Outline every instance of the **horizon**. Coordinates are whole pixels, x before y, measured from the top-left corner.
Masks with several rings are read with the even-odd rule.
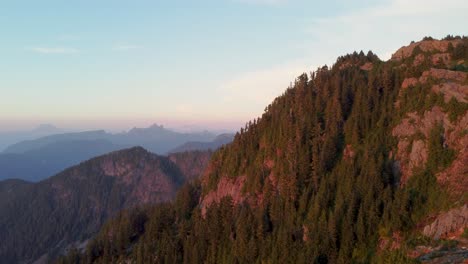
[[[3,101],[0,105],[0,131],[13,131],[31,129],[40,124],[52,124],[62,129],[81,130],[102,129],[115,132],[128,130],[134,127],[147,127],[156,122],[174,130],[221,130],[236,131],[248,121],[260,116],[273,99],[282,94],[295,78],[304,72],[310,72],[323,65],[332,65],[337,57],[357,51],[372,51],[384,61],[400,47],[428,36],[441,39],[447,35],[467,35],[468,17],[463,13],[468,7],[468,2],[452,0],[441,3],[434,1],[361,1],[354,3],[338,0],[325,3],[312,3],[300,0],[234,0],[216,1],[207,0],[196,3],[154,3],[146,1],[130,4],[121,1],[103,2],[82,1],[74,4],[51,1],[29,4],[31,8],[24,9],[24,2],[7,3],[0,18],[3,25],[16,25],[3,29],[5,40],[0,43],[0,53],[4,62],[0,67],[0,73]]]
[[[82,121],[71,120],[66,122],[48,123],[37,123],[33,121],[29,123],[10,123],[10,125],[4,125],[0,127],[0,134],[7,133],[29,132],[40,129],[44,126],[48,126],[61,131],[58,133],[68,133],[103,130],[109,133],[125,133],[136,128],[148,128],[154,125],[162,126],[166,129],[176,132],[183,133],[187,133],[210,132],[215,134],[230,133],[235,133],[246,124],[245,123],[237,122],[222,122],[211,120],[198,122],[193,120],[174,120],[162,119],[153,121],[149,120],[142,120],[133,122],[122,120],[107,120],[106,125],[102,126],[102,121],[97,120],[93,121],[88,120]]]

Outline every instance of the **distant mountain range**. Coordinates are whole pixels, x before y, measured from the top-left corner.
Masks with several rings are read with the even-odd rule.
[[[193,150],[202,150],[215,149],[232,140],[232,136],[226,134],[217,137],[210,132],[188,133],[180,133],[172,131],[158,125],[154,125],[147,128],[135,128],[125,133],[114,134],[108,133],[102,130],[50,135],[36,139],[23,141],[7,147],[4,152],[0,154],[0,180],[13,178],[31,181],[38,181],[55,174],[66,168],[88,159],[116,150],[137,146],[141,146],[155,153],[161,154]]]
[[[0,263],[29,263],[41,258],[47,263],[47,254],[52,255],[60,253],[70,244],[86,241],[101,227],[102,223],[122,209],[168,201],[172,199],[177,191],[185,182],[196,179],[206,167],[211,155],[209,151],[188,152],[167,156],[161,156],[151,153],[140,147],[134,147],[95,158],[68,169],[55,176],[38,183],[30,183],[19,180],[0,181],[0,236],[5,243],[0,243]]]
[[[134,128],[126,132],[115,134],[108,133],[103,130],[90,131],[75,133],[56,134],[32,140],[27,140],[11,145],[4,150],[4,153],[24,153],[28,151],[38,149],[52,143],[81,140],[106,140],[117,146],[122,148],[136,146],[140,146],[144,147],[150,151],[155,153],[162,154],[166,153],[177,146],[190,141],[210,141],[214,139],[216,135],[207,131],[195,133],[180,133],[167,129],[160,125],[155,124],[147,128]]]
[[[15,143],[26,140],[29,140],[53,134],[61,133],[65,132],[63,130],[49,124],[42,124],[32,130],[16,131],[0,132],[0,151],[3,151],[7,147]]]
[[[97,156],[119,149],[119,147],[106,140],[98,139],[93,140],[75,140],[55,142],[36,148],[27,151],[23,153],[4,153],[0,154],[0,180],[5,179],[21,179],[29,181],[37,181],[53,175],[68,167],[79,163],[90,158]]]

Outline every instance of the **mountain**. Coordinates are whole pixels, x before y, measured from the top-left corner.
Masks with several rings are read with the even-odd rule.
[[[50,144],[61,142],[83,140],[101,140],[111,135],[102,130],[97,130],[95,131],[75,132],[71,133],[55,134],[35,139],[22,141],[11,145],[6,148],[2,153],[13,153],[18,154],[39,149],[44,147]]]
[[[31,130],[27,131],[20,131],[0,132],[0,151],[2,151],[8,146],[21,141],[42,137],[53,134],[61,133],[62,130],[52,125],[48,124],[42,124],[37,127]]]
[[[169,201],[173,199],[177,190],[187,181],[191,181],[197,178],[196,173],[202,170],[207,164],[210,154],[205,152],[187,153],[169,158],[151,153],[140,147],[136,147],[129,149],[121,150],[92,159],[70,168],[52,177],[37,183],[29,183],[19,180],[9,180],[0,182],[0,236],[5,243],[0,243],[0,263],[30,263],[39,259],[46,262],[48,257],[62,253],[71,245],[85,245],[107,219],[117,215],[120,210]]]
[[[161,154],[165,154],[175,147],[186,142],[193,141],[210,141],[214,139],[215,135],[206,131],[202,132],[184,133],[175,132],[167,129],[160,125],[154,125],[147,128],[135,128],[126,133],[118,134],[112,136],[110,140],[116,144],[127,146],[136,146],[134,145],[142,146],[155,153]]]
[[[399,49],[389,61],[382,61],[372,53],[355,53],[340,57],[332,67],[323,66],[312,73],[299,76],[289,88],[269,105],[261,117],[250,122],[236,135],[232,143],[221,148],[214,153],[200,184],[194,183],[179,191],[174,203],[151,207],[142,212],[129,212],[108,222],[84,252],[72,251],[58,263],[151,263],[156,262],[175,263],[462,263],[467,261],[468,213],[467,151],[468,141],[468,37],[448,37],[443,40],[428,38]],[[126,239],[118,244],[113,238],[118,234]],[[145,221],[134,221],[143,212]]]
[[[108,133],[103,130],[90,131],[74,133],[68,133],[52,135],[36,139],[19,142],[8,147],[4,151],[4,153],[22,153],[43,147],[49,144],[61,142],[81,140],[106,140],[115,145],[123,147],[142,146],[155,153],[162,154],[166,153],[171,149],[178,145],[182,144],[189,141],[209,141],[215,138],[215,135],[208,132],[188,133],[180,133],[169,130],[159,125],[155,124],[147,128],[134,128],[126,132],[115,134]]]
[[[180,133],[172,131],[158,125],[154,125],[147,128],[135,128],[125,133],[113,134],[108,133],[103,130],[58,134],[44,137],[32,140],[28,140],[17,143],[10,146],[2,153],[0,153],[0,180],[10,178],[14,178],[32,181],[38,181],[46,178],[82,161],[116,150],[137,146],[142,146],[153,152],[161,154],[165,153],[176,146],[188,141],[199,140],[212,140],[215,136],[209,132],[191,133]]]
[[[217,136],[213,141],[207,142],[187,142],[169,151],[169,153],[183,152],[185,151],[206,150],[216,150],[222,146],[231,143],[234,138],[234,134],[230,134],[226,133],[227,134],[222,134]]]
[[[202,151],[200,150],[196,150],[194,151],[189,151],[174,153],[169,154],[168,157],[181,171],[185,178],[185,181],[191,182],[199,178],[203,173],[206,167],[210,160],[212,154],[211,150]]]
[[[92,157],[95,157],[116,150],[123,148],[117,146],[106,140],[72,140],[52,143],[44,145],[22,153],[0,153],[0,180],[13,178],[26,180],[35,182],[56,174],[68,167],[79,163]]]

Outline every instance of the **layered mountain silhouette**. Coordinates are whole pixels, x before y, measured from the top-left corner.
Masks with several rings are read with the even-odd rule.
[[[46,180],[36,183],[30,183],[19,180],[0,181],[0,236],[3,241],[0,245],[0,263],[29,263],[42,258],[46,263],[48,258],[61,254],[71,245],[79,246],[93,236],[107,219],[117,215],[120,210],[169,201],[173,199],[177,190],[186,182],[196,180],[209,161],[210,152],[189,152],[173,154],[168,157],[156,155],[140,147],[136,147],[129,149],[121,150],[92,159],[70,168]]]
[[[6,153],[22,153],[40,148],[52,143],[81,140],[107,140],[113,144],[121,147],[142,146],[155,153],[163,154],[176,147],[177,146],[190,141],[210,141],[214,139],[216,135],[208,132],[192,133],[180,133],[167,129],[160,125],[155,124],[147,128],[133,128],[127,132],[115,134],[108,133],[103,130],[81,132],[77,133],[69,133],[52,135],[32,140],[23,141],[12,145],[6,148],[3,152]]]
[[[50,124],[42,124],[31,130],[9,131],[0,132],[0,152],[4,150],[7,147],[18,142],[26,140],[30,140],[45,136],[54,134],[63,133],[64,131]],[[7,129],[4,126],[3,129]]]
[[[4,153],[0,154],[0,180],[5,179],[21,179],[35,182],[44,179],[80,162],[121,148],[106,140],[100,139],[94,140],[74,140],[55,142],[21,153]]]
[[[222,139],[225,137],[215,138],[215,135],[208,132],[194,133],[180,133],[172,131],[158,125],[154,125],[148,128],[135,128],[125,133],[114,134],[108,133],[102,130],[60,134],[52,135],[32,140],[23,141],[12,145],[5,149],[4,153],[0,153],[0,180],[13,178],[31,181],[38,181],[55,174],[65,169],[82,161],[113,151],[135,146],[141,146],[155,153],[163,154],[176,147],[184,143],[192,141],[215,141],[208,143],[201,143],[180,148],[174,152],[190,150],[200,150],[215,149],[229,141]]]

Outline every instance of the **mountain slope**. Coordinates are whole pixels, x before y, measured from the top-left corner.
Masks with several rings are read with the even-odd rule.
[[[210,160],[211,154],[212,156],[212,151],[208,150],[209,151],[202,151],[199,150],[195,151],[189,151],[174,153],[169,154],[168,157],[181,171],[184,176],[185,181],[190,182],[195,180],[199,178],[203,173],[206,167]]]
[[[122,209],[169,201],[174,197],[175,193],[188,178],[194,178],[192,166],[206,166],[206,157],[200,160],[187,153],[188,160],[185,165],[184,171],[191,172],[188,176],[173,162],[168,158],[150,153],[140,147],[123,150],[92,159],[70,168],[48,179],[35,184],[25,183],[13,180],[0,182],[0,223],[0,237],[9,243],[0,243],[0,263],[14,263],[22,261],[30,262],[37,259],[45,253],[52,256],[61,252],[72,243],[82,242],[90,238],[108,218],[114,216]],[[196,160],[198,163],[190,164],[191,160]]]
[[[468,108],[467,100],[468,38],[449,37],[442,41],[427,39],[403,48],[390,61],[382,62],[372,53],[355,53],[338,58],[332,68],[325,66],[308,75],[302,74],[283,95],[275,99],[260,118],[248,123],[236,136],[232,143],[215,152],[203,178],[201,187],[195,184],[180,191],[174,204],[154,207],[146,212],[146,220],[135,224],[132,212],[107,224],[84,254],[71,254],[61,261],[105,262],[229,263],[415,263],[414,257],[429,262],[425,254],[432,251],[449,262],[463,261],[467,254],[463,234],[468,226],[465,206],[467,202],[466,165],[466,151]],[[110,238],[114,233],[125,234],[126,244],[112,243]],[[455,248],[456,254],[443,255],[447,248]],[[449,221],[460,215],[460,221]]]
[[[234,138],[234,134],[221,134],[216,137],[213,141],[209,142],[187,142],[169,151],[171,153],[190,151],[201,150],[216,150],[222,146],[231,143]]]

